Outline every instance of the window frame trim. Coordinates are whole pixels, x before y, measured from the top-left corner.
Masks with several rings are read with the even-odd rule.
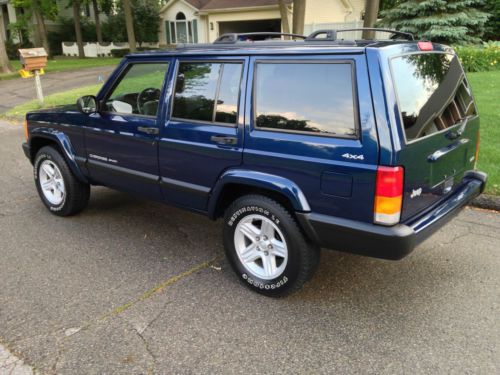
[[[166,68],[164,76],[160,90],[160,95],[159,104],[161,104],[164,91],[165,91],[165,86],[167,81],[167,77],[172,61],[171,59],[167,60],[141,61],[130,61],[125,64],[117,76],[112,82],[109,88],[105,92],[101,100],[98,101],[101,103],[106,103],[112,93],[116,88],[123,78],[130,70],[133,65],[144,64],[165,64]],[[124,116],[130,116],[139,117],[157,120],[160,113],[160,105],[159,105],[155,116],[140,114],[108,111],[102,110],[101,113],[104,114],[112,115],[114,114]]]
[[[400,126],[401,131],[405,145],[410,145],[438,134],[447,132],[457,127],[462,125],[463,121],[457,123],[449,127],[421,137],[409,140],[407,138],[401,110],[400,97],[396,84],[393,65],[393,60],[403,57],[414,55],[428,55],[433,54],[450,55],[456,57],[459,61],[462,72],[462,81],[456,86],[459,87],[464,81],[470,89],[470,85],[468,81],[463,67],[457,54],[449,51],[414,51],[412,52],[397,54],[390,57],[388,63],[390,71],[390,78],[395,98]],[[470,115],[463,118],[468,121],[472,120],[479,116],[475,98],[471,90],[472,103],[473,103],[475,110],[475,115]],[[456,95],[455,91],[455,95],[451,95],[447,100],[448,106]]]
[[[362,132],[359,119],[359,107],[357,87],[356,62],[354,59],[315,59],[311,58],[305,59],[287,59],[279,58],[277,59],[256,59],[253,66],[252,99],[252,112],[251,117],[253,122],[251,131],[255,130],[260,131],[280,133],[285,133],[321,137],[355,140],[360,140]],[[333,134],[298,130],[278,129],[268,128],[257,126],[257,103],[256,90],[258,69],[257,64],[343,64],[351,66],[351,88],[353,104],[354,126],[354,130],[355,134],[351,135]]]
[[[194,59],[185,59],[177,58],[174,73],[171,102],[169,110],[169,121],[184,122],[182,123],[191,122],[208,125],[222,126],[232,128],[238,128],[240,112],[240,103],[242,92],[242,88],[245,66],[245,59],[207,59],[209,60],[201,59],[200,60]],[[192,119],[187,119],[173,116],[173,110],[175,103],[175,93],[179,69],[181,63],[196,63],[200,64],[207,63],[216,63],[221,64],[221,70],[218,78],[214,102],[214,106],[212,114],[212,121]],[[223,67],[225,63],[241,64],[241,73],[238,93],[237,102],[236,122],[233,124],[215,121],[217,105],[217,101],[224,68]]]

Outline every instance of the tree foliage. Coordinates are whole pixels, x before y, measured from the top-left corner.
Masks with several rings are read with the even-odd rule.
[[[11,0],[10,2],[14,7],[18,8],[22,8],[26,11],[31,12],[35,10],[40,10],[46,19],[54,20],[57,16],[58,12],[57,5],[57,0]]]
[[[399,1],[395,0],[394,7],[381,12],[382,19],[379,23],[379,25],[396,29],[400,31],[410,32],[420,39],[426,39],[437,42],[450,44],[459,43],[475,43],[479,42],[485,30],[485,25],[490,15],[483,10],[484,0],[417,0]]]
[[[500,0],[487,0],[485,6],[484,10],[492,15],[486,23],[485,31],[484,40],[500,40]]]
[[[133,20],[135,37],[140,46],[143,42],[157,42],[160,23],[159,10],[158,2],[153,0],[132,0],[131,4],[133,11]],[[127,36],[124,13],[121,5],[119,2],[108,16],[107,21],[103,22],[102,27],[105,41],[122,42],[127,42]]]

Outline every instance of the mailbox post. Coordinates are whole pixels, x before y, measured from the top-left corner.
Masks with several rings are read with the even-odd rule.
[[[23,69],[19,72],[23,77],[27,77],[31,76],[31,73],[34,74],[35,80],[35,86],[37,95],[40,105],[43,105],[44,100],[40,77],[41,72],[46,67],[48,54],[43,48],[31,48],[29,49],[19,49],[20,59]]]

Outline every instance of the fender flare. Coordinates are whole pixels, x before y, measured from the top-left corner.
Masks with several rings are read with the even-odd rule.
[[[85,183],[89,183],[88,179],[85,176],[82,172],[76,160],[76,155],[72,146],[70,140],[67,135],[62,132],[49,128],[36,128],[31,131],[28,143],[30,147],[30,153],[32,164],[36,155],[33,154],[32,140],[42,138],[50,140],[56,143],[62,151],[63,155],[71,170],[77,179]]]
[[[217,209],[217,205],[221,197],[224,187],[230,184],[239,184],[273,191],[282,194],[288,199],[295,210],[301,212],[310,212],[311,208],[304,194],[298,185],[289,179],[276,175],[261,172],[238,169],[233,169],[225,172],[221,175],[213,189],[208,204],[208,214],[210,218],[215,219]]]

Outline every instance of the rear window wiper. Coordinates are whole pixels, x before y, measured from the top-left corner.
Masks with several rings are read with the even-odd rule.
[[[461,119],[462,123],[459,128],[448,133],[447,132],[447,137],[450,139],[455,139],[461,136],[464,132],[470,116],[468,116]]]

